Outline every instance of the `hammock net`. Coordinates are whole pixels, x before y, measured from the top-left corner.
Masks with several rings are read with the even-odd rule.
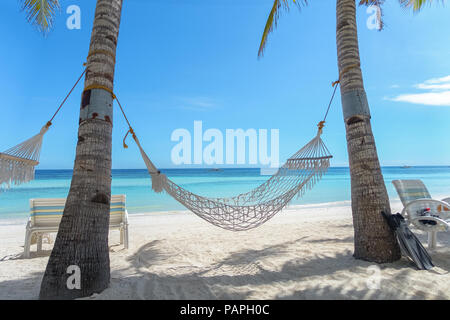
[[[327,170],[330,165],[331,155],[321,138],[323,123],[320,123],[317,135],[307,144],[287,160],[285,164],[272,176],[265,182],[251,191],[229,198],[214,198],[204,197],[193,193],[178,185],[163,174],[156,168],[141,146],[139,141],[135,134],[131,131],[140,151],[142,157],[152,178],[152,187],[155,192],[166,192],[184,206],[203,219],[221,228],[233,231],[242,231],[255,228],[267,221],[280,211],[296,196],[301,197],[307,190],[312,188]]]

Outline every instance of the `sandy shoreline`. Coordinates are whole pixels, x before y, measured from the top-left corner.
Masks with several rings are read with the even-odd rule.
[[[374,276],[373,264],[353,259],[353,230],[349,201],[340,203],[296,206],[290,207],[259,228],[245,232],[230,232],[213,226],[189,212],[173,212],[130,215],[130,250],[124,250],[119,244],[118,232],[110,232],[111,286],[104,292],[88,299],[450,299],[450,233],[440,233],[438,237],[438,248],[431,254],[436,267],[431,271],[416,271],[406,258],[391,264],[379,265],[379,277]],[[44,252],[39,256],[35,255],[36,245],[32,246],[32,259],[21,259],[26,224],[0,222],[0,299],[37,299],[40,283],[52,245],[44,244]],[[392,204],[392,211],[398,211],[402,206],[395,200]],[[425,244],[426,235],[414,230]]]

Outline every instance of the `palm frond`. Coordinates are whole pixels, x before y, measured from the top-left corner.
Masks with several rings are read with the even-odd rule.
[[[384,17],[383,8],[384,7],[382,7],[385,1],[386,0],[360,0],[359,5],[372,6],[374,6],[378,8],[377,16],[377,20],[379,24],[379,31],[383,30],[384,26],[383,15]],[[398,0],[401,1],[412,1],[410,0]]]
[[[26,12],[28,22],[37,27],[39,31],[45,34],[53,27],[54,19],[56,12],[60,10],[59,0],[21,0],[22,4],[22,10]]]
[[[267,20],[262,37],[258,53],[258,57],[262,56],[267,43],[268,35],[276,28],[280,13],[280,9],[289,10],[289,0],[274,0],[274,3]],[[307,0],[292,0],[294,5],[296,5],[299,9],[303,5],[307,5]]]
[[[399,0],[400,3],[403,7],[408,8],[412,8],[414,12],[420,11],[422,8],[426,3],[431,4],[432,2],[432,0]],[[444,1],[442,0],[441,2],[443,3]]]

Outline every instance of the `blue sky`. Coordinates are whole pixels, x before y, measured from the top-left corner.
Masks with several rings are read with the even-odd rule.
[[[173,0],[159,1],[125,0],[118,45],[115,90],[147,152],[159,167],[172,167],[170,153],[176,143],[170,140],[171,133],[180,127],[193,131],[194,120],[202,120],[204,129],[280,129],[280,161],[284,160],[314,136],[317,123],[323,116],[332,90],[330,84],[337,76],[335,33],[335,0],[315,0],[299,12],[296,8],[282,15],[277,28],[271,36],[263,59],[256,59],[259,41],[272,1],[268,0],[233,1],[229,0]],[[373,129],[382,165],[450,165],[450,149],[448,143],[450,124],[450,34],[449,8],[436,4],[415,15],[400,8],[395,0],[385,4],[385,29],[381,32],[369,29],[366,24],[370,16],[365,7],[358,8],[358,21],[362,70],[372,115]],[[50,117],[81,72],[88,50],[95,6],[92,0],[61,0],[62,8],[52,32],[45,38],[27,23],[17,1],[7,1],[0,12],[2,48],[0,52],[2,111],[0,119],[0,150],[5,150],[38,132]],[[82,84],[76,90],[55,120],[45,138],[39,169],[73,168]],[[347,152],[339,94],[329,114],[323,138],[334,156],[332,166],[347,166]],[[113,139],[113,168],[144,168],[142,161],[131,139],[129,149],[122,149],[122,139],[127,129],[119,110],[115,108]],[[66,8],[74,3],[81,8],[81,30],[69,30],[66,26]]]

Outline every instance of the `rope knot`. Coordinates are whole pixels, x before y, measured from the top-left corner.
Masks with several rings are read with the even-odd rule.
[[[126,141],[126,139],[131,130],[131,127],[127,132],[123,139],[123,146],[125,150],[126,148],[127,150],[128,146],[125,141]]]
[[[126,150],[128,147],[128,145],[126,143],[126,139],[129,133],[130,135],[130,132],[132,136],[136,141],[136,136],[134,131],[131,126],[130,128],[129,126],[129,129],[126,134],[123,140],[123,146]]]
[[[325,121],[320,121],[317,126],[318,128],[318,134],[321,135],[323,131],[323,129],[325,125]]]

